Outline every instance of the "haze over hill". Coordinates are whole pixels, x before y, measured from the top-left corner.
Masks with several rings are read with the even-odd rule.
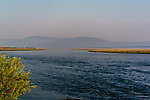
[[[98,38],[85,37],[69,38],[56,38],[52,37],[36,36],[30,36],[32,37],[27,37],[23,39],[0,39],[0,46],[10,46],[25,47],[29,47],[46,48],[90,48],[95,47],[93,48],[98,47],[131,47],[146,46],[150,46],[150,42],[112,42]]]

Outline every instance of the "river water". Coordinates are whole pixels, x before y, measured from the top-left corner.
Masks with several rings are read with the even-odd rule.
[[[126,99],[137,100],[150,99],[150,54],[132,54],[110,53],[93,53],[85,51],[63,50],[54,50],[36,51],[32,51],[2,52],[11,57],[16,56],[22,58],[21,62],[24,64],[26,70],[30,70],[31,74],[31,81],[38,86],[36,89],[32,89],[31,92],[19,97],[19,100],[57,100],[62,99],[67,97],[76,98],[80,98],[90,100],[102,100],[100,99],[113,100],[111,99],[118,100]]]

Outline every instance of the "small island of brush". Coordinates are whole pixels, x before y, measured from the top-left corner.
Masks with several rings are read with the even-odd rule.
[[[42,50],[46,50],[46,48],[40,48],[26,47],[0,47],[0,51],[33,51]]]
[[[90,52],[98,52],[111,53],[123,53],[136,54],[150,54],[150,49],[140,49],[142,48],[138,49],[124,48],[119,49],[121,48],[78,48],[76,49],[71,49],[74,50],[86,50]]]

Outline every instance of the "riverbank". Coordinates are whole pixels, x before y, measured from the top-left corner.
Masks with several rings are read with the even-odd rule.
[[[85,48],[87,49],[81,48],[83,49],[80,48],[78,49],[71,49],[74,50],[86,50],[90,52],[99,52],[112,53],[124,53],[137,54],[150,54],[150,49],[120,49],[106,48],[94,49],[88,48],[90,49]]]
[[[21,47],[0,47],[0,51],[33,51],[42,50],[46,50],[46,48],[33,48],[25,47],[27,48]]]

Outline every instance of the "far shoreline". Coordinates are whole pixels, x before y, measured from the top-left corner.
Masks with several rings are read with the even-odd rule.
[[[46,50],[46,48],[39,48],[25,47],[0,47],[0,51],[33,51]]]
[[[85,50],[89,52],[97,52],[101,53],[99,52],[106,53],[120,53],[133,54],[150,54],[150,49],[140,49],[142,48],[137,49],[136,47],[136,49],[124,48],[119,49],[121,48],[75,48],[71,50]]]

